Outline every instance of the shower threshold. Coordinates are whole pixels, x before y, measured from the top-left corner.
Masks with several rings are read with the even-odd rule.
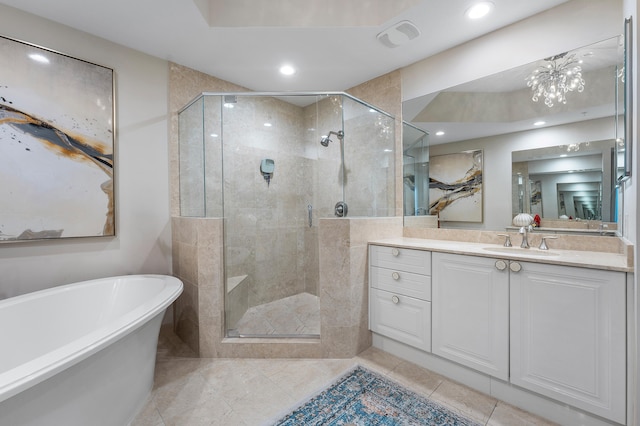
[[[240,334],[236,329],[228,330],[227,337],[230,338],[253,338],[266,339],[289,338],[312,339],[312,338],[319,339],[321,335],[317,334]]]

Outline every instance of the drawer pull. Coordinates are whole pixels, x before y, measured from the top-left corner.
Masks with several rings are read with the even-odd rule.
[[[391,251],[392,255],[395,257],[399,256],[400,252],[399,249],[395,248],[394,247]]]
[[[393,272],[392,274],[392,278],[397,281],[398,280],[400,279],[400,274],[397,272]]]
[[[495,267],[500,271],[502,271],[506,269],[507,268],[507,264],[505,261],[501,260],[497,260],[495,263]]]
[[[394,304],[398,304],[400,300],[398,296],[394,295],[393,295],[391,299]]]
[[[509,266],[511,271],[516,273],[520,271],[522,268],[521,264],[517,262],[510,262],[510,264]]]

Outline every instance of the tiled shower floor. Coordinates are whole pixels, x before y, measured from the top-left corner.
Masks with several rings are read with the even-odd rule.
[[[290,336],[295,335],[320,336],[320,310],[318,297],[308,293],[302,293],[293,296],[250,308],[238,322],[235,330],[228,332],[230,336]]]

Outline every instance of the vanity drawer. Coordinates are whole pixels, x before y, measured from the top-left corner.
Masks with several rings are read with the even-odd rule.
[[[426,275],[431,275],[431,253],[427,251],[393,247],[370,245],[370,265],[383,268],[398,270]]]
[[[370,330],[406,344],[427,351],[431,352],[431,302],[417,299],[373,288],[370,291]]]
[[[428,301],[431,300],[431,277],[429,276],[393,269],[389,269],[372,266],[370,269],[370,275],[369,279],[371,287],[412,297]]]

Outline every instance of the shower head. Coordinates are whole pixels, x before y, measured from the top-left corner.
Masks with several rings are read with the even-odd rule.
[[[329,131],[328,135],[323,135],[320,142],[322,146],[327,147],[331,141],[330,137],[332,134],[337,136],[340,141],[342,141],[344,137],[344,132],[341,130],[337,132],[333,131]]]

